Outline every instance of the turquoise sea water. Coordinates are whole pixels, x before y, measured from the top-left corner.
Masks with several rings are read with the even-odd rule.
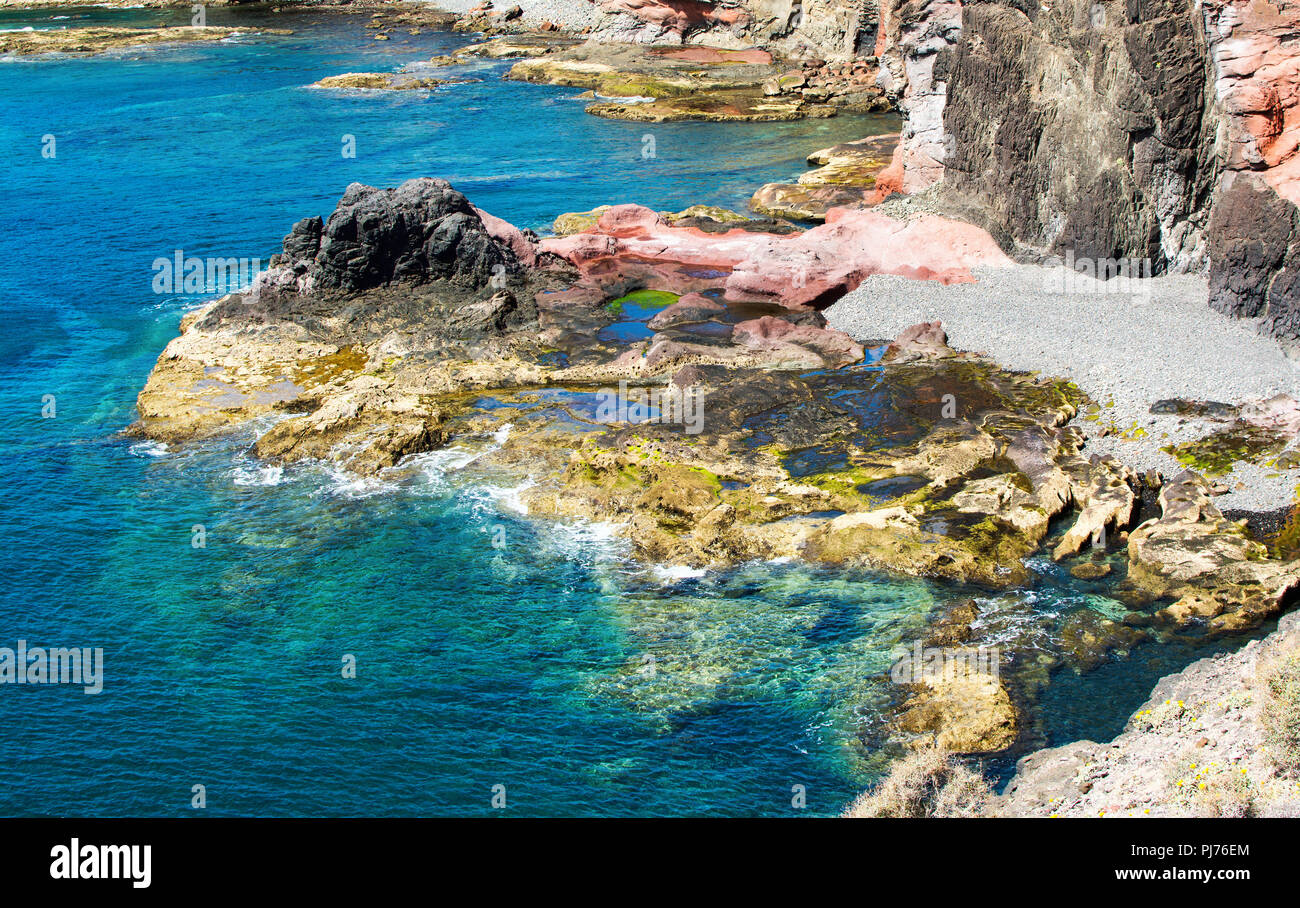
[[[513,510],[511,491],[472,471],[473,452],[494,442],[477,438],[414,460],[381,481],[357,481],[322,467],[268,468],[247,458],[250,433],[174,450],[121,438],[144,378],[194,297],[154,295],[152,261],[173,254],[266,258],[295,219],[328,212],[351,180],[386,186],[417,175],[444,176],[487,211],[541,229],[558,213],[629,200],[669,210],[701,202],[739,207],[759,183],[797,175],[809,150],[885,128],[865,118],[764,125],[627,124],[586,117],[574,91],[500,81],[506,63],[461,68],[483,81],[426,92],[379,95],[307,90],[322,75],[387,69],[444,52],[468,39],[439,32],[372,42],[362,19],[294,13],[268,20],[295,35],[74,58],[0,62],[0,138],[7,196],[0,238],[0,434],[0,644],[103,647],[104,693],[89,697],[73,686],[0,687],[0,815],[190,815],[193,785],[206,785],[208,815],[492,814],[493,786],[505,786],[508,815],[783,815],[836,813],[881,767],[870,735],[894,693],[880,675],[938,605],[973,591],[775,564],[686,578],[629,563],[608,527],[534,523]],[[1055,716],[1039,724],[1039,739],[1113,734],[1158,674],[1195,653],[1190,644],[1147,651],[1088,676],[1058,672],[1044,696]],[[1050,650],[1051,622],[1079,608],[1107,609],[1109,600],[1043,561],[1034,589],[990,598],[992,621],[1046,628],[1025,637]],[[97,22],[184,22],[189,14],[152,10],[0,11],[0,28],[59,27],[65,14]],[[261,12],[211,9],[208,22],[256,21]],[[344,135],[356,136],[356,158],[340,155]],[[344,657],[356,657],[357,678],[340,676]],[[794,786],[806,789],[807,809],[791,807]],[[191,546],[194,525],[205,527],[206,548]],[[56,157],[42,157],[43,136],[55,137]],[[644,135],[654,135],[655,158],[643,158]]]

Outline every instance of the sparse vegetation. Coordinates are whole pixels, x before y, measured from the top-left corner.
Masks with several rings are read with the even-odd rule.
[[[1294,777],[1300,774],[1300,654],[1293,653],[1284,659],[1280,659],[1261,670],[1262,701],[1260,711],[1260,722],[1263,729],[1265,745],[1281,774]]]
[[[1191,762],[1184,763],[1171,779],[1172,801],[1182,815],[1205,817],[1238,818],[1257,815],[1258,786],[1250,779],[1246,767],[1222,765],[1216,761],[1200,765],[1193,758]]]
[[[895,762],[890,771],[874,788],[861,795],[845,811],[843,816],[851,818],[950,817],[979,817],[993,793],[983,776],[939,748],[927,748],[915,752]]]

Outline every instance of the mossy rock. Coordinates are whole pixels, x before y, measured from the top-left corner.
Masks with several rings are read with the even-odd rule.
[[[1161,449],[1172,455],[1183,464],[1208,476],[1222,476],[1230,473],[1237,462],[1263,464],[1278,456],[1286,446],[1286,439],[1273,430],[1239,423],[1231,427],[1184,444],[1167,446]]]

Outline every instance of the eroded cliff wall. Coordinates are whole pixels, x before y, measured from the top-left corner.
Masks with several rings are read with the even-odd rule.
[[[762,45],[789,59],[874,58],[880,84],[907,116],[900,145],[904,192],[929,191],[933,203],[987,227],[1007,250],[1027,260],[1072,254],[1077,259],[1122,261],[1137,270],[1209,273],[1211,306],[1233,316],[1258,318],[1266,331],[1280,338],[1300,341],[1300,128],[1300,0],[700,0],[594,0],[604,14],[596,39]]]
[[[1211,306],[1232,315],[1260,319],[1265,330],[1281,339],[1300,340],[1300,160],[1296,156],[1300,89],[1300,4],[1292,0],[1066,0],[1040,4],[1034,0],[894,0],[880,15],[881,77],[909,117],[902,141],[905,191],[933,188],[937,199],[976,218],[1025,258],[1054,255],[1149,262],[1153,271],[1209,271]]]

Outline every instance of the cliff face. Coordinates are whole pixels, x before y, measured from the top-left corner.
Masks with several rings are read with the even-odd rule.
[[[1007,250],[1029,260],[1071,254],[1077,259],[1116,260],[1155,272],[1209,272],[1211,306],[1234,316],[1256,318],[1275,337],[1300,340],[1300,128],[1300,0],[706,0],[594,0],[605,14],[593,35],[599,40],[760,45],[785,58],[877,58],[880,84],[907,116],[898,153],[905,193],[931,190],[935,204],[985,226]]]
[[[1300,2],[1227,2],[1208,0],[1202,6],[1217,96],[1225,112],[1228,174],[1217,190],[1210,226],[1211,306],[1230,315],[1261,318],[1269,333],[1288,340],[1300,339],[1300,210],[1300,156],[1296,155],[1300,98]]]
[[[1046,5],[1020,0],[981,2],[894,0],[882,33],[881,62],[902,88],[895,90],[910,119],[904,138],[905,191],[916,192],[942,181],[944,197],[979,212],[991,230],[1026,253],[1061,254],[1071,249],[1078,258],[1149,258],[1156,269],[1196,269],[1205,263],[1205,223],[1218,170],[1217,115],[1209,62],[1193,0],[1135,0],[1130,4],[1077,1]]]
[[[1300,339],[1300,164],[1297,154],[1297,96],[1300,91],[1300,2],[1254,0],[1140,0],[1041,4],[1027,0],[894,0],[882,14],[878,46],[883,79],[909,117],[902,141],[905,192],[932,188],[943,203],[965,211],[1026,257],[1072,254],[1077,258],[1149,260],[1154,271],[1210,271],[1210,305],[1232,315],[1261,318],[1267,332],[1284,339]]]
[[[1012,1],[963,6],[960,37],[946,57],[947,103],[943,111],[945,190],[977,201],[1015,242],[1060,255],[1072,249],[1076,257],[1150,259],[1156,270],[1198,268],[1204,261],[1203,227],[1211,188],[1217,175],[1215,119],[1209,93],[1209,69],[1189,0],[1140,0],[1137,11],[1079,0],[1048,8]]]

